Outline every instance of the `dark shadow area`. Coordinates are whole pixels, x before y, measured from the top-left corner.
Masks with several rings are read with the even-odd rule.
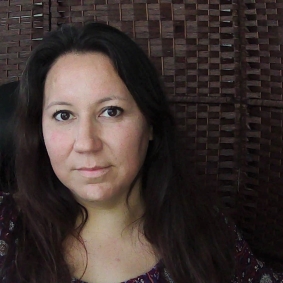
[[[20,82],[16,81],[16,82],[7,83],[0,86],[0,191],[9,191],[9,187],[12,185],[13,181],[14,155],[13,129],[14,120],[12,115],[14,115],[17,98],[17,88]]]

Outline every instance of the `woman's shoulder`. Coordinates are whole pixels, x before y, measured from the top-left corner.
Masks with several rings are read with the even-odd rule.
[[[9,193],[0,192],[0,257],[1,257],[5,256],[8,249],[8,247],[11,241],[11,235],[14,230],[16,221],[17,219],[17,215],[18,215],[14,200],[13,201],[13,196]]]
[[[244,282],[258,282],[262,283],[266,282],[271,283],[283,283],[283,272],[276,272],[271,268],[261,261],[255,256],[250,248],[248,243],[244,239],[240,231],[235,227],[236,249],[236,268],[235,277],[233,283]]]

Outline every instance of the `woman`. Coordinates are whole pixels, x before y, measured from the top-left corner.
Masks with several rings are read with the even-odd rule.
[[[29,59],[21,81],[17,119],[16,186],[14,194],[3,194],[1,208],[1,278],[3,283],[34,282],[97,282],[176,282],[180,283],[195,282],[243,282],[243,262],[235,260],[234,233],[222,219],[222,215],[201,199],[200,195],[182,172],[174,138],[174,124],[165,95],[153,66],[138,46],[123,33],[107,25],[95,23],[86,26],[80,30],[67,26],[53,32],[34,50]],[[242,250],[244,242],[237,239],[237,249]],[[277,280],[272,271],[268,270],[272,279]],[[247,249],[245,254],[251,256],[250,260],[255,261]]]

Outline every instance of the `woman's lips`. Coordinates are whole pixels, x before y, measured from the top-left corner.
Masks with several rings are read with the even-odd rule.
[[[84,177],[91,178],[97,178],[102,176],[107,173],[110,169],[110,166],[106,166],[108,167],[92,167],[94,168],[83,167],[76,170]]]

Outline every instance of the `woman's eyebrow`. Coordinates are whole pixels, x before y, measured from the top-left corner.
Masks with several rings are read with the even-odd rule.
[[[116,100],[120,100],[127,101],[128,99],[123,97],[115,96],[109,96],[98,100],[96,103],[96,104],[100,104],[108,101]],[[67,102],[61,101],[52,101],[54,102],[50,102],[45,108],[46,110],[53,106],[72,106],[72,104]]]
[[[109,97],[105,97],[97,101],[98,104],[109,101],[114,100],[122,100],[127,101],[128,99],[123,97],[117,96],[107,96]]]
[[[72,104],[67,102],[59,101],[54,101],[50,103],[45,107],[46,110],[53,106],[57,105],[64,106],[72,106]]]

